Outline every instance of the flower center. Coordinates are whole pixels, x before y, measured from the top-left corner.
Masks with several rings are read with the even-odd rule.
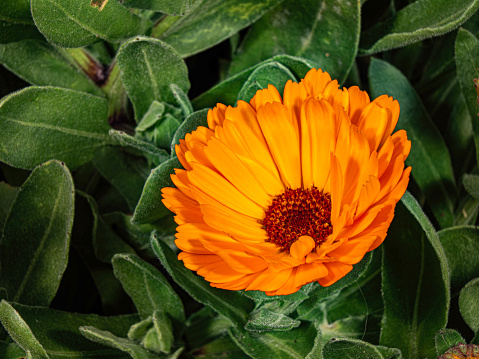
[[[289,252],[291,245],[301,236],[307,235],[313,238],[316,246],[324,242],[328,236],[332,233],[331,216],[331,197],[329,193],[325,194],[314,186],[310,189],[288,189],[282,194],[274,198],[272,203],[268,208],[262,221],[260,221],[267,233],[269,238],[267,241],[274,243],[284,251]]]

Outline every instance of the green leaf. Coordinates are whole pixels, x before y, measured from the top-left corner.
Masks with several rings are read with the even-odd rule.
[[[260,2],[252,0],[196,0],[193,5],[190,12],[185,16],[177,20],[160,35],[161,39],[173,46],[182,57],[190,56],[215,45],[228,38],[257,20],[266,12],[281,2],[283,0],[264,0]]]
[[[168,0],[126,0],[122,5],[133,8],[151,10],[160,12],[174,16],[184,15],[190,11],[192,0],[178,0],[174,1]]]
[[[32,356],[32,358],[47,358],[58,359],[67,357],[86,358],[100,357],[106,359],[129,358],[118,351],[90,341],[83,337],[79,331],[79,327],[88,325],[97,327],[102,330],[107,330],[119,336],[126,336],[130,326],[139,320],[138,315],[129,315],[109,317],[104,317],[93,314],[86,314],[70,313],[42,307],[33,307],[2,301],[0,305],[0,319],[4,325],[8,325],[8,331],[17,344],[26,350],[37,350],[41,353],[48,353],[48,356]]]
[[[253,308],[253,302],[236,292],[211,287],[208,282],[201,278],[185,267],[183,263],[177,259],[177,255],[170,249],[166,243],[158,241],[154,233],[151,240],[153,249],[168,272],[177,283],[192,297],[197,301],[209,307],[230,320],[235,326],[242,327],[246,322],[249,313]]]
[[[444,249],[449,267],[452,293],[456,293],[468,282],[474,278],[479,277],[479,229],[474,226],[460,226],[445,229],[438,232],[439,238]]]
[[[312,322],[303,322],[298,328],[285,332],[279,332],[251,333],[240,328],[236,328],[230,329],[230,336],[237,345],[249,356],[256,359],[269,359],[267,358],[288,359],[292,358],[299,359],[308,359],[319,358],[321,350],[320,348],[321,334]]]
[[[375,346],[362,340],[347,338],[333,338],[324,346],[322,354],[324,358],[333,359],[353,358],[356,359],[402,359],[401,351],[397,349]]]
[[[150,143],[129,135],[122,131],[110,129],[109,133],[112,138],[118,141],[120,145],[133,148],[138,150],[144,153],[144,154],[148,154],[156,158],[160,163],[170,158],[168,152],[155,146]]]
[[[28,357],[41,359],[49,357],[42,345],[38,341],[27,324],[13,307],[9,303],[4,300],[0,301],[0,320],[5,328],[9,333],[11,337],[20,347],[26,351]]]
[[[457,28],[479,9],[479,1],[475,0],[468,0],[451,2],[448,0],[419,0],[399,10],[392,18],[373,27],[362,34],[360,45],[360,54],[371,54],[407,45],[428,38],[444,34]]]
[[[29,87],[3,98],[0,102],[0,160],[14,167],[26,169],[32,169],[36,166],[53,158],[65,162],[70,169],[74,169],[91,159],[97,148],[112,142],[108,134],[109,127],[107,119],[107,104],[105,99],[81,92],[65,89],[49,87]]]
[[[4,43],[15,42],[29,38],[42,38],[42,36],[34,24],[30,11],[30,0],[18,0],[14,1],[4,0],[0,0],[0,27],[2,30],[0,33],[0,44]]]
[[[258,312],[251,315],[250,320],[246,323],[245,328],[246,330],[254,332],[281,331],[288,331],[297,327],[302,323],[298,320],[292,319],[286,315],[262,308]]]
[[[436,355],[439,357],[445,353],[449,349],[461,343],[466,344],[466,342],[463,338],[459,332],[453,329],[442,329],[435,335],[435,339]]]
[[[479,199],[479,175],[469,174],[465,174],[463,178],[463,183],[464,187],[468,193],[476,199]]]
[[[135,255],[117,254],[112,261],[115,275],[120,281],[124,289],[133,300],[140,316],[144,319],[149,316],[153,315],[155,311],[160,309],[170,316],[175,321],[175,325],[180,326],[185,320],[183,305],[180,299],[168,282],[158,270]]]
[[[5,221],[15,198],[20,188],[10,186],[10,185],[4,182],[0,182],[0,238],[3,233],[3,229]]]
[[[169,353],[171,349],[174,339],[171,322],[168,316],[161,310],[155,310],[152,317],[152,322],[153,326],[146,334],[141,343],[147,349],[154,352],[159,353]]]
[[[36,168],[22,186],[13,203],[5,223],[4,232],[0,245],[0,261],[1,265],[0,286],[0,296],[6,299],[27,304],[48,306],[55,295],[67,264],[71,230],[73,223],[74,199],[74,192],[73,181],[67,168],[61,163],[52,160]]]
[[[18,42],[12,43],[5,45],[0,45],[0,63],[21,78],[33,85],[40,86],[54,86],[86,92],[99,96],[103,96],[102,91],[95,84],[74,62],[67,50],[58,48],[43,41],[35,40],[25,40]],[[35,59],[35,64],[32,65],[32,59]]]
[[[205,109],[194,112],[185,119],[183,123],[179,126],[175,133],[171,142],[171,153],[174,154],[175,152],[175,145],[180,145],[180,139],[184,139],[187,133],[190,133],[196,130],[200,126],[208,127],[207,120],[207,114],[209,111],[208,109]]]
[[[468,325],[474,332],[479,332],[479,277],[474,279],[467,283],[461,291],[459,297],[459,309],[462,316],[464,320]]]
[[[103,331],[91,326],[81,326],[80,331],[84,336],[92,341],[120,350],[127,353],[134,359],[157,359],[160,357],[158,355],[147,350],[143,346],[132,341],[126,338],[119,337],[115,335],[108,331]]]
[[[25,351],[15,343],[11,343],[1,342],[0,340],[0,357],[4,358],[5,359],[24,359],[26,355]]]
[[[36,25],[40,31],[50,43],[63,47],[80,47],[91,44],[101,39],[111,42],[118,42],[128,37],[142,33],[142,23],[141,18],[126,9],[117,1],[108,1],[103,8],[98,8],[91,5],[91,0],[31,0],[31,12]]]
[[[328,287],[323,287],[319,285],[314,287],[312,291],[308,294],[309,298],[299,305],[297,309],[297,312],[300,318],[304,317],[314,309],[315,309],[318,303],[327,298],[339,290],[348,286],[357,281],[366,271],[371,261],[372,255],[369,251],[360,262],[354,265],[352,270],[347,275]]]
[[[264,16],[255,23],[248,32],[236,53],[230,66],[230,73],[236,73],[272,56],[282,54],[286,54],[306,58],[316,64],[331,75],[333,79],[344,82],[356,55],[359,40],[360,24],[360,5],[357,1],[349,0],[333,4],[327,1],[306,0],[304,1],[286,1]]]
[[[171,212],[165,207],[161,201],[162,200],[161,189],[164,187],[172,187],[174,186],[169,176],[174,173],[174,169],[182,167],[178,159],[175,157],[169,160],[164,162],[154,169],[151,172],[144,185],[142,193],[134,212],[132,219],[132,223],[136,224],[153,223]]]
[[[450,296],[448,267],[446,258],[437,234],[415,199],[407,192],[396,206],[396,213],[383,246],[382,291],[384,303],[384,311],[380,341],[381,345],[399,348],[406,358],[422,358],[435,356],[434,336],[440,329],[444,328],[447,322]]]
[[[132,211],[138,202],[147,176],[146,169],[140,167],[142,164],[138,157],[129,156],[116,147],[105,147],[98,150],[93,160],[94,165],[104,178],[116,188],[120,192],[127,202]]]
[[[218,103],[222,103],[226,105],[234,105],[238,94],[244,83],[255,69],[260,66],[269,62],[276,61],[285,66],[293,73],[296,78],[302,79],[310,69],[317,66],[309,60],[287,55],[277,55],[270,59],[266,60],[231,77],[218,84],[192,101],[194,109],[201,109],[207,107],[213,107]],[[284,87],[284,83],[278,90],[282,91]]]
[[[479,164],[479,141],[478,104],[477,100],[478,96],[475,86],[474,79],[479,78],[479,41],[475,36],[465,29],[460,29],[456,38],[455,51],[455,55],[457,76],[468,109],[471,117],[472,123],[473,134],[476,150],[476,160]]]
[[[391,96],[398,101],[401,108],[400,117],[395,130],[402,129],[406,130],[408,138],[411,142],[411,151],[405,163],[412,167],[412,176],[426,196],[429,205],[436,219],[443,228],[454,225],[454,209],[456,198],[456,187],[449,152],[439,131],[431,120],[418,95],[401,72],[386,62],[380,60],[372,59],[369,71],[369,77],[373,98],[385,94]]]
[[[173,83],[169,85],[172,92],[177,102],[181,108],[183,112],[184,118],[188,117],[193,111],[193,109],[190,101],[187,95],[177,84]]]
[[[238,95],[238,100],[249,102],[251,99],[259,89],[267,88],[271,84],[277,88],[281,96],[283,95],[283,90],[284,86],[288,80],[292,80],[296,82],[297,80],[288,68],[278,62],[274,61],[262,65],[258,67],[253,71],[244,84]]]
[[[121,77],[134,108],[137,121],[141,119],[148,110],[153,100],[175,103],[175,98],[170,88],[170,84],[175,84],[186,93],[190,87],[187,68],[184,62],[181,58],[171,46],[159,40],[146,37],[136,37],[123,44],[118,53],[117,58],[121,73]]]

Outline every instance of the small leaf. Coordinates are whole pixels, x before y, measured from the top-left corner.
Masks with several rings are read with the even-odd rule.
[[[361,54],[371,54],[407,45],[428,38],[441,35],[453,30],[458,27],[463,23],[479,9],[479,1],[475,0],[468,0],[453,2],[453,3],[448,0],[419,0],[403,8],[395,14],[393,18],[377,25],[363,33],[361,38],[360,49]]]
[[[196,275],[184,266],[182,262],[178,260],[176,254],[163,242],[158,241],[153,233],[151,241],[153,249],[172,278],[191,296],[197,301],[209,307],[230,320],[236,326],[241,327],[245,324],[249,313],[253,308],[253,302],[236,292],[211,287],[207,281]]]
[[[143,346],[132,341],[126,338],[119,337],[115,335],[108,331],[103,331],[91,326],[81,326],[79,329],[81,334],[92,341],[120,350],[127,353],[134,359],[159,359],[158,355],[147,350]]]
[[[479,131],[478,114],[479,110],[478,105],[478,95],[475,86],[474,79],[479,77],[479,41],[475,36],[465,29],[460,29],[456,38],[455,51],[455,55],[457,74],[457,78],[461,87],[464,98],[472,120],[473,135],[476,148],[476,160],[479,164]],[[479,4],[479,0],[474,2]]]
[[[90,93],[99,96],[103,96],[102,92],[84,72],[77,65],[76,67],[67,51],[56,47],[43,41],[35,40],[25,40],[18,42],[12,43],[5,45],[0,45],[0,63],[15,74],[33,85],[40,86],[56,86]],[[32,66],[32,59],[35,59],[35,64]]]
[[[449,349],[461,343],[466,344],[466,342],[463,338],[459,332],[453,329],[442,329],[435,335],[435,339],[436,353],[439,358],[442,355]]]
[[[118,64],[120,68],[122,80],[127,91],[134,108],[137,121],[141,119],[148,110],[153,100],[175,103],[175,98],[169,86],[173,83],[186,93],[190,87],[188,76],[187,67],[181,58],[171,46],[159,40],[145,37],[136,37],[123,44],[118,53],[117,58]]]
[[[467,174],[465,174],[463,178],[463,183],[464,187],[468,193],[476,199],[479,199],[479,175]]]
[[[27,304],[48,306],[55,295],[67,264],[71,230],[73,225],[74,195],[73,181],[67,168],[59,162],[51,161],[36,168],[22,186],[12,205],[4,226],[4,232],[0,245],[0,261],[1,265],[0,286],[1,297],[10,300]]]
[[[116,140],[123,146],[134,148],[142,152],[153,156],[158,159],[159,163],[163,162],[170,157],[168,153],[164,150],[157,147],[148,142],[139,139],[129,135],[122,131],[115,130],[111,129],[109,133],[112,138]]]
[[[171,152],[175,154],[175,145],[180,145],[180,139],[184,139],[187,133],[190,133],[194,131],[200,126],[208,127],[207,120],[207,113],[210,111],[207,109],[202,109],[204,110],[197,111],[188,116],[184,121],[178,128],[175,133],[171,142]]]
[[[5,328],[9,333],[11,337],[20,347],[26,351],[28,356],[33,358],[44,359],[49,358],[48,354],[32,332],[28,325],[19,314],[9,303],[4,300],[0,301],[0,320]]]
[[[193,111],[193,109],[190,101],[186,93],[177,85],[173,83],[169,85],[172,92],[178,104],[181,108],[183,112],[184,118],[188,117]]]
[[[170,211],[165,207],[161,201],[162,200],[161,189],[164,187],[172,187],[174,186],[169,176],[174,173],[174,168],[181,168],[181,165],[178,159],[175,157],[164,162],[154,169],[151,172],[146,181],[140,198],[134,212],[132,219],[132,223],[137,224],[152,223],[167,215]]]
[[[256,359],[264,359],[268,358],[287,359],[293,358],[298,359],[308,359],[319,358],[321,350],[320,348],[321,334],[312,322],[303,322],[298,328],[285,332],[267,332],[259,334],[246,331],[241,328],[236,328],[230,329],[230,336],[237,345],[249,356]]]
[[[401,351],[397,349],[375,346],[362,340],[346,338],[333,338],[324,346],[322,354],[324,358],[333,359],[353,358],[356,359],[402,359]]]
[[[126,0],[123,4],[124,6],[133,8],[149,10],[161,12],[167,14],[174,16],[181,16],[187,14],[190,10],[192,0],[179,0],[175,1],[165,0]]]
[[[168,354],[171,350],[172,345],[174,340],[171,322],[169,318],[165,314],[162,310],[156,310],[153,314],[152,320],[153,326],[146,334],[141,342],[144,347],[149,350],[158,353],[164,353]]]
[[[479,229],[474,226],[461,226],[459,227],[453,227],[442,230],[438,232],[439,238],[444,249],[449,267],[452,293],[456,293],[469,281],[479,276]]]
[[[0,7],[0,27],[2,30],[0,33],[0,44],[19,41],[24,39],[35,38],[41,39],[42,36],[34,24],[30,11],[30,0],[22,0],[10,1],[4,0]]]
[[[246,330],[255,332],[282,331],[288,331],[297,327],[302,323],[298,320],[294,320],[286,315],[269,310],[261,308],[258,313],[252,314],[250,320],[246,323],[245,328]]]
[[[462,316],[464,320],[468,325],[475,333],[479,331],[479,278],[476,278],[467,283],[461,291],[459,297],[459,309]]]
[[[101,10],[91,5],[91,0],[31,0],[31,12],[36,25],[49,42],[62,47],[80,47],[91,44],[97,41],[101,38],[109,42],[118,42],[125,38],[142,33],[142,27],[141,18],[126,9],[117,1],[109,1]]]
[[[65,89],[50,87],[29,87],[3,98],[0,102],[0,160],[14,167],[26,169],[32,169],[36,166],[53,158],[65,162],[70,169],[75,169],[80,165],[91,160],[96,149],[112,142],[108,134],[109,127],[107,117],[107,103],[105,99],[81,92]]]
[[[407,191],[396,207],[396,213],[383,246],[382,287],[382,294],[384,302],[384,311],[380,341],[381,345],[399,348],[406,358],[415,358],[434,357],[436,353],[434,341],[435,334],[447,324],[450,297],[449,286],[449,276],[447,260],[437,235],[433,227],[414,198]]]
[[[408,138],[411,142],[411,151],[405,163],[412,167],[412,176],[420,188],[424,193],[436,219],[443,228],[454,225],[454,209],[456,198],[456,192],[455,181],[449,152],[440,133],[428,115],[418,95],[401,72],[391,65],[381,60],[372,59],[368,74],[370,81],[373,97],[377,97],[383,94],[391,96],[398,101],[401,109],[398,123],[395,130],[406,129]]]
[[[183,57],[190,56],[215,45],[228,38],[257,20],[267,11],[271,9],[283,0],[266,0],[259,2],[251,0],[198,0],[194,2],[190,12],[185,16],[175,21],[173,25],[167,28],[165,32],[161,33],[160,38],[174,47],[179,54]]]
[[[176,321],[175,325],[181,325],[185,320],[185,316],[182,302],[168,282],[157,269],[152,266],[135,255],[117,254],[112,261],[115,275],[120,281],[125,290],[133,300],[140,316],[143,318],[150,316],[157,310],[162,310]]]
[[[287,54],[306,58],[343,83],[356,55],[359,40],[360,22],[360,3],[352,0],[340,2],[333,4],[327,1],[308,0],[299,2],[295,1],[285,1],[260,19],[252,26],[239,48],[230,66],[230,73],[236,73],[274,55]]]

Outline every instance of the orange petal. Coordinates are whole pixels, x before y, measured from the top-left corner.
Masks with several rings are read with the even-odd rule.
[[[230,267],[234,270],[241,273],[247,274],[259,272],[267,268],[268,266],[267,262],[260,257],[249,253],[237,251],[224,250],[217,253],[228,265]]]
[[[269,269],[264,271],[254,280],[248,286],[245,290],[259,290],[267,292],[276,290],[280,288],[290,279],[293,268],[289,268],[278,272],[274,272]]]
[[[296,272],[294,276],[294,287],[300,287],[306,284],[311,282],[316,281],[320,278],[325,277],[328,273],[326,266],[322,263],[311,263],[306,263],[301,265],[297,267]]]
[[[280,95],[277,89],[272,85],[268,85],[267,89],[258,90],[255,95],[250,101],[250,105],[255,109],[257,110],[261,107],[269,103],[277,102],[282,103],[282,100]]]
[[[308,254],[314,249],[315,245],[315,241],[309,236],[301,236],[291,245],[290,250],[290,255],[294,258],[300,261],[304,260],[307,254]]]
[[[348,273],[352,270],[353,266],[349,264],[344,264],[340,262],[329,262],[324,264],[328,270],[328,275],[324,277],[319,279],[318,281],[323,287],[329,286],[333,284],[337,281],[342,278]]]
[[[214,108],[209,110],[207,115],[207,119],[208,127],[212,130],[214,130],[216,126],[222,126],[225,118],[225,113],[227,106],[223,105],[225,104],[218,103]]]
[[[375,237],[371,237],[367,238],[361,237],[360,239],[349,241],[345,243],[333,251],[329,252],[327,256],[334,258],[343,263],[348,264],[355,264],[359,262],[364,256],[375,239]]]
[[[348,89],[350,101],[349,102],[349,116],[352,124],[357,124],[360,116],[365,107],[370,103],[370,98],[366,91],[361,91],[358,86],[353,86]]]

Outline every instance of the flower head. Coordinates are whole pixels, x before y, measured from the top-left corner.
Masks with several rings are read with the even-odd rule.
[[[219,104],[208,113],[208,128],[201,127],[186,136],[175,149],[184,169],[176,169],[172,179],[177,188],[162,189],[164,205],[176,214],[175,219],[178,225],[175,243],[181,251],[178,257],[187,267],[202,276],[215,287],[233,290],[260,290],[269,295],[284,295],[294,293],[304,285],[317,280],[322,286],[328,286],[345,276],[364,255],[382,244],[392,220],[395,206],[407,188],[411,168],[404,169],[404,162],[409,153],[410,143],[403,129],[392,134],[399,116],[399,102],[385,95],[371,102],[367,93],[356,87],[339,89],[338,82],[320,70],[312,69],[299,84],[288,80],[282,97],[274,86],[259,90],[249,103],[240,100],[235,108]]]
[[[437,359],[479,359],[479,346],[474,344],[468,344],[460,343],[453,347],[448,350],[441,356]]]

